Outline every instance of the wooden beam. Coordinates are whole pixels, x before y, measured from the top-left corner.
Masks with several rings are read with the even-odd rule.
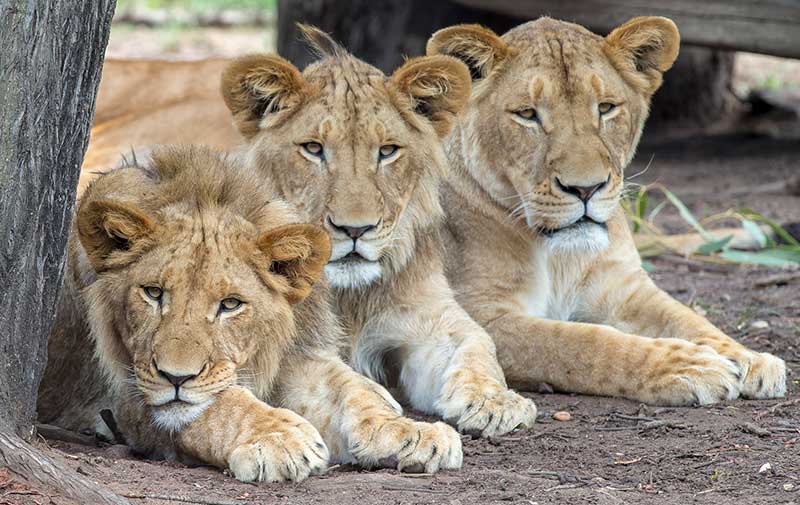
[[[594,31],[604,34],[634,16],[653,15],[669,17],[678,25],[684,44],[715,48],[760,53],[800,59],[800,1],[792,0],[575,0],[452,0],[456,3],[497,13],[528,19],[534,19],[544,15],[581,24]]]

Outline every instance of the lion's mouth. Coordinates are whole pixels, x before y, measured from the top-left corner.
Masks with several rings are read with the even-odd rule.
[[[559,233],[567,230],[590,226],[599,226],[602,228],[607,229],[606,223],[597,221],[586,215],[568,225],[557,228],[544,228],[540,230],[541,234],[547,237],[551,237]]]
[[[346,255],[329,263],[342,265],[345,264],[349,264],[367,262],[372,262],[363,256],[359,253],[354,250]]]

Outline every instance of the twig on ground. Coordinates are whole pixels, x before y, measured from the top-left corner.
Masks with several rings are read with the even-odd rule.
[[[773,413],[785,407],[787,407],[792,406],[796,404],[800,404],[800,399],[792,399],[794,400],[789,400],[777,403],[769,408],[770,413]]]
[[[96,438],[76,432],[64,429],[53,425],[38,423],[36,425],[36,429],[39,435],[49,440],[55,440],[75,444],[96,447],[99,445]]]
[[[787,284],[795,280],[800,280],[800,271],[793,271],[795,272],[781,273],[767,276],[755,281],[754,284],[755,287],[764,287]]]
[[[201,505],[241,505],[241,502],[224,500],[219,500],[203,498],[195,498],[186,496],[174,495],[153,494],[141,493],[119,493],[119,495],[127,498],[141,500],[158,500],[178,502]]]
[[[746,422],[739,427],[743,432],[761,437],[768,437],[772,434],[769,430],[761,427],[749,422]]]
[[[435,494],[446,494],[451,493],[451,491],[445,490],[437,490],[428,488],[420,487],[413,487],[395,486],[383,485],[382,489],[390,491],[418,492],[424,493]]]

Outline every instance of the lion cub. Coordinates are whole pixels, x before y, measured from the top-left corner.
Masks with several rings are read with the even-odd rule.
[[[350,361],[356,369],[384,383],[396,383],[414,408],[441,416],[462,430],[493,437],[535,423],[536,411],[533,402],[508,389],[490,337],[456,302],[445,277],[438,230],[443,218],[438,191],[439,180],[448,172],[441,138],[449,132],[469,97],[470,79],[466,66],[454,58],[440,56],[411,59],[389,76],[352,56],[321,31],[307,27],[304,32],[323,57],[302,72],[279,56],[261,55],[245,57],[231,64],[222,76],[222,94],[247,142],[240,155],[247,165],[274,184],[281,196],[299,207],[304,218],[323,226],[332,236],[333,252],[325,270],[335,296],[336,309],[351,337]]]
[[[662,17],[636,17],[602,38],[577,25],[544,18],[520,25],[501,37],[478,25],[459,25],[436,32],[428,42],[428,55],[457,57],[469,66],[474,80],[469,106],[448,140],[448,155],[452,168],[443,193],[447,216],[447,274],[463,307],[493,335],[509,383],[528,386],[544,381],[566,391],[626,397],[650,403],[674,405],[707,404],[738,397],[769,398],[786,394],[786,366],[778,357],[748,349],[658,288],[644,271],[619,202],[624,189],[624,170],[634,155],[654,92],[677,57],[680,37],[674,22]]]
[[[123,435],[134,449],[155,456],[196,460],[229,469],[241,481],[301,480],[326,468],[330,450],[333,460],[371,466],[392,462],[400,469],[431,472],[462,465],[460,436],[448,424],[416,422],[402,416],[400,407],[384,388],[351,369],[338,356],[342,333],[327,301],[328,289],[319,279],[330,254],[330,241],[322,227],[299,223],[295,213],[254,176],[229,164],[221,154],[197,148],[157,150],[150,165],[121,167],[95,180],[80,200],[70,241],[68,270],[56,322],[49,341],[50,353],[38,403],[40,420],[75,429],[90,427],[101,408],[112,408]]]

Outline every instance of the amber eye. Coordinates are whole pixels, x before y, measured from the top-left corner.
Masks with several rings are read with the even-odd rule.
[[[322,144],[311,141],[300,145],[306,153],[314,157],[322,159],[324,158],[324,152]]]
[[[398,146],[394,145],[382,145],[379,150],[379,160],[385,160],[393,156],[399,150]]]
[[[224,299],[220,302],[219,311],[222,312],[231,312],[237,309],[242,306],[244,302],[236,298],[231,297]]]
[[[147,297],[154,301],[160,302],[163,295],[163,291],[160,287],[156,286],[143,286],[142,288],[144,292]]]
[[[535,109],[531,108],[525,108],[527,109],[522,109],[514,112],[515,115],[522,119],[526,121],[538,121],[538,115]]]
[[[605,103],[600,103],[598,106],[598,110],[600,114],[600,115],[604,115],[612,111],[617,106],[613,104],[608,102],[603,102]]]

